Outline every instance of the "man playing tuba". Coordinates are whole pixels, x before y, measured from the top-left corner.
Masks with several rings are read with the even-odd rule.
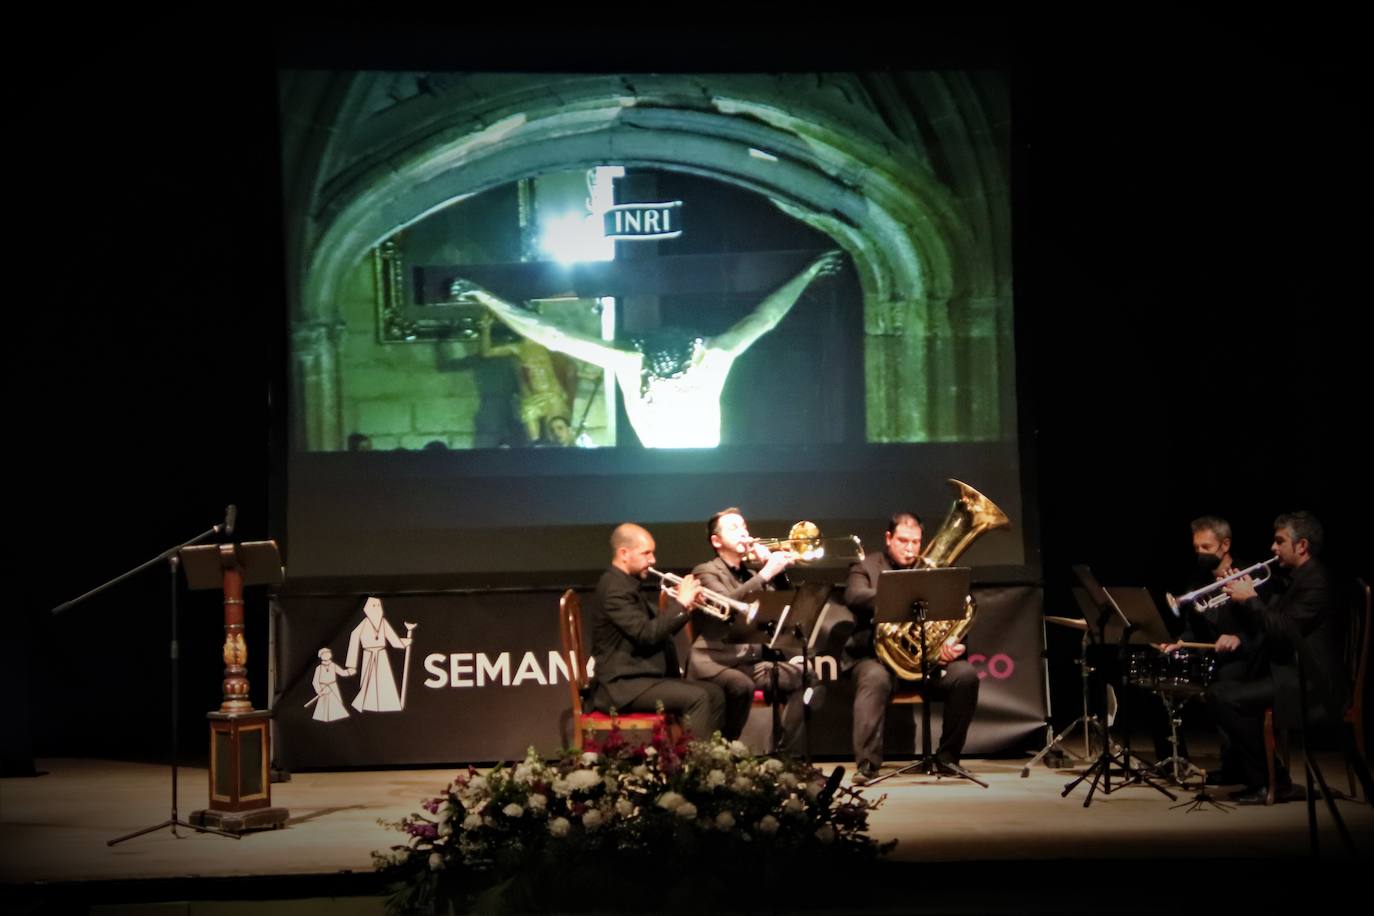
[[[915,568],[920,558],[923,525],[915,513],[901,512],[892,515],[886,529],[884,551],[870,554],[850,568],[844,597],[857,622],[845,651],[853,662],[852,673],[855,684],[853,711],[853,748],[858,768],[852,783],[861,786],[876,777],[882,761],[884,717],[897,680],[893,671],[875,657],[874,603],[881,571]],[[940,646],[938,670],[934,674],[928,697],[944,700],[942,731],[936,757],[942,770],[954,774],[946,765],[958,765],[976,707],[980,681],[973,666],[960,658],[966,650],[955,636]]]

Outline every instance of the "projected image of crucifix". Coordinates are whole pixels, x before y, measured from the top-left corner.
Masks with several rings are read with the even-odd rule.
[[[539,314],[506,301],[466,279],[454,280],[450,291],[455,301],[482,304],[520,335],[549,349],[598,366],[615,376],[625,403],[626,413],[641,443],[648,448],[710,448],[720,444],[721,395],[733,364],[751,345],[778,325],[814,280],[837,273],[843,260],[840,251],[826,252],[765,298],[752,311],[722,334],[706,337],[687,330],[664,328],[624,341],[604,341],[554,324]]]

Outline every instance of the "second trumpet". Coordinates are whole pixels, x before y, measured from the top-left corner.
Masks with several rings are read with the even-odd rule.
[[[759,607],[759,601],[748,603],[730,598],[717,592],[701,587],[699,591],[700,599],[697,606],[706,613],[719,619],[728,621],[735,612],[743,617],[746,622],[752,623]],[[660,578],[666,587],[679,585],[684,577],[671,573],[666,573],[651,567],[648,572]]]

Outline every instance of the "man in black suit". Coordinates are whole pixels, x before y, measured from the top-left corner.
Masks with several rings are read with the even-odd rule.
[[[1259,665],[1250,677],[1214,682],[1207,694],[1219,727],[1230,737],[1246,786],[1231,797],[1239,804],[1263,804],[1266,793],[1267,771],[1263,734],[1263,712],[1272,706],[1278,726],[1296,726],[1300,721],[1299,658],[1306,681],[1309,722],[1338,719],[1346,694],[1343,672],[1344,605],[1329,571],[1318,558],[1323,538],[1322,525],[1308,512],[1297,512],[1280,516],[1275,520],[1272,550],[1289,579],[1286,591],[1267,602],[1260,600],[1248,576],[1226,587],[1236,612],[1259,634]],[[1281,799],[1291,795],[1292,785],[1288,773],[1278,768],[1276,795]]]
[[[779,697],[787,696],[782,722],[782,736],[777,752],[797,755],[804,711],[801,690],[803,679],[800,667],[791,663],[763,660],[765,646],[732,641],[730,623],[698,609],[692,613],[694,636],[688,672],[693,677],[719,685],[724,690],[726,701],[724,737],[738,739],[747,721],[756,688],[771,689],[774,666],[777,670]],[[739,509],[732,507],[717,512],[707,523],[708,540],[717,553],[714,559],[697,566],[692,573],[704,588],[735,600],[752,601],[763,591],[789,587],[784,571],[796,558],[785,551],[770,551],[752,539]],[[746,558],[754,558],[762,566],[755,572],[745,564]]]
[[[852,669],[855,686],[853,713],[853,746],[858,769],[851,781],[861,786],[876,776],[882,761],[884,716],[896,683],[896,675],[874,655],[874,606],[880,574],[886,570],[916,568],[922,543],[922,524],[913,512],[894,513],[887,526],[884,552],[870,554],[850,568],[844,599],[857,620],[845,652],[857,660]],[[958,764],[976,706],[980,683],[975,669],[968,662],[960,659],[967,647],[950,639],[940,647],[939,668],[934,674],[929,697],[944,699],[941,739],[935,756],[940,764]]]
[[[601,711],[654,712],[660,702],[666,712],[680,714],[690,735],[706,739],[723,726],[724,694],[718,685],[682,679],[672,638],[690,619],[682,607],[690,607],[697,599],[699,585],[692,576],[684,577],[676,591],[677,611],[660,616],[640,587],[656,561],[654,540],[647,530],[629,522],[616,527],[611,537],[612,559],[610,567],[602,574],[588,607],[597,687],[593,695],[593,707]]]

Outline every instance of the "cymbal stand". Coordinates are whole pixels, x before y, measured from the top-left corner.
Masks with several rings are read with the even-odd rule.
[[[1091,755],[1091,738],[1095,732],[1104,743],[1108,740],[1106,732],[1097,716],[1090,713],[1088,700],[1089,696],[1089,680],[1094,669],[1088,663],[1086,651],[1080,651],[1080,657],[1076,661],[1080,668],[1082,689],[1082,714],[1060,733],[1052,736],[1046,745],[1029,760],[1021,770],[1020,777],[1027,778],[1033,766],[1052,753],[1067,754],[1079,761],[1086,761]],[[1083,730],[1084,752],[1080,755],[1069,749],[1065,743],[1071,733],[1081,726]]]

